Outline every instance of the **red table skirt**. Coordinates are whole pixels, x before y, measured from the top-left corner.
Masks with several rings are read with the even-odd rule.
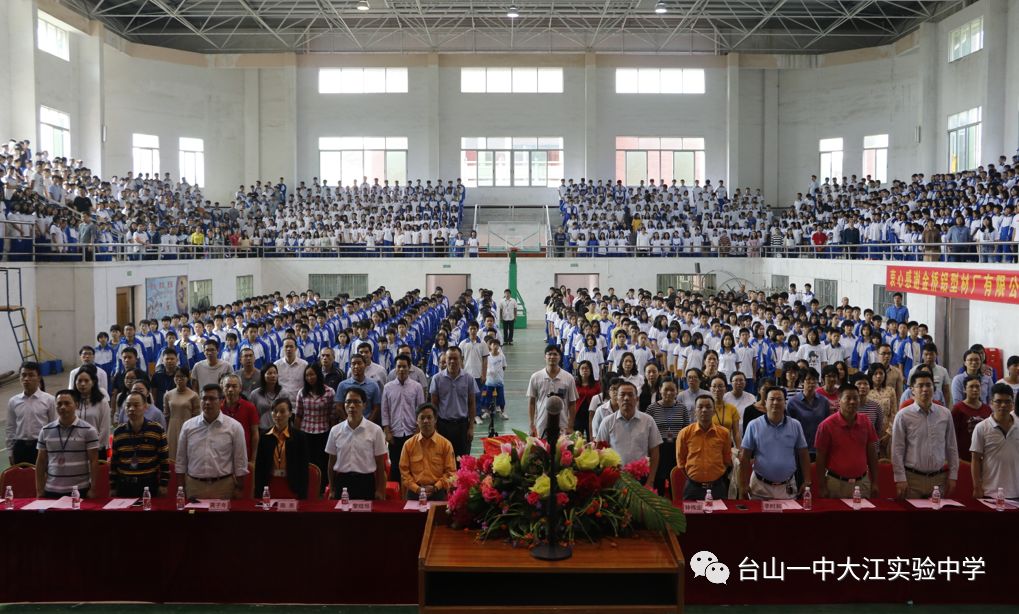
[[[155,500],[155,510],[100,511],[103,502],[84,501],[83,511],[0,511],[0,543],[5,547],[0,562],[0,602],[111,601],[258,603],[347,603],[384,604],[417,603],[417,557],[425,514],[403,510],[403,502],[376,502],[372,513],[336,512],[333,501],[303,503],[298,513],[257,510],[253,501],[234,501],[231,512],[176,512],[172,500]],[[917,510],[904,503],[875,499],[876,509],[855,511],[836,500],[816,500],[813,512],[761,513],[759,502],[727,501],[728,511],[687,517],[688,529],[680,540],[687,559],[686,602],[693,604],[888,602],[945,603],[1018,603],[1011,583],[1019,572],[1018,541],[1012,528],[1019,511],[997,512],[970,501],[965,509]],[[690,571],[690,560],[701,550],[711,551],[731,571],[726,585],[715,585]],[[876,572],[885,578],[904,572],[910,579],[869,579]],[[983,571],[971,580],[963,571],[976,567]],[[784,579],[764,579],[779,574],[784,563]],[[983,563],[964,563],[968,556]],[[756,564],[757,580],[750,579]]]

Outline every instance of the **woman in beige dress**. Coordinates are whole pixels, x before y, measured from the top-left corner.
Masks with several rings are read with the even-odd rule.
[[[167,433],[170,461],[176,460],[176,450],[181,428],[184,422],[200,413],[199,397],[194,391],[187,387],[190,375],[188,369],[184,367],[178,367],[174,375],[175,388],[165,393],[163,402],[164,410],[167,414]]]

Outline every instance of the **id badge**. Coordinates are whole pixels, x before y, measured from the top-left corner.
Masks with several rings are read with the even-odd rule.
[[[274,469],[273,472],[273,477],[286,477],[286,470],[282,469]]]

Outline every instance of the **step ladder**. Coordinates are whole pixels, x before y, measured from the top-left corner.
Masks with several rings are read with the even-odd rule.
[[[11,327],[16,345],[22,362],[31,361],[38,362],[35,346],[28,327],[26,314],[22,298],[22,283],[21,268],[0,267],[0,271],[4,278],[4,304],[0,306],[0,311],[5,312]]]

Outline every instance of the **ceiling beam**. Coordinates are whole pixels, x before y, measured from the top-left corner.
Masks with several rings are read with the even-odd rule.
[[[214,43],[208,36],[196,27],[189,21],[181,16],[178,11],[172,8],[163,0],[147,0],[162,10],[168,15],[183,25],[194,34],[198,36],[214,48],[219,49],[219,46]]]
[[[812,39],[804,45],[804,49],[810,48],[815,44],[829,35],[844,24],[848,22],[865,9],[874,4],[874,0],[865,0],[854,6],[853,9],[837,20],[830,25],[816,37]]]
[[[246,0],[238,0],[240,5],[245,9],[258,24],[274,36],[285,47],[289,49],[292,46],[273,28],[272,28]]]
[[[729,49],[734,51],[752,35],[765,25],[767,21],[774,17],[787,2],[787,0],[778,0],[766,14],[762,16],[760,20],[752,27],[738,40],[729,46]]]

